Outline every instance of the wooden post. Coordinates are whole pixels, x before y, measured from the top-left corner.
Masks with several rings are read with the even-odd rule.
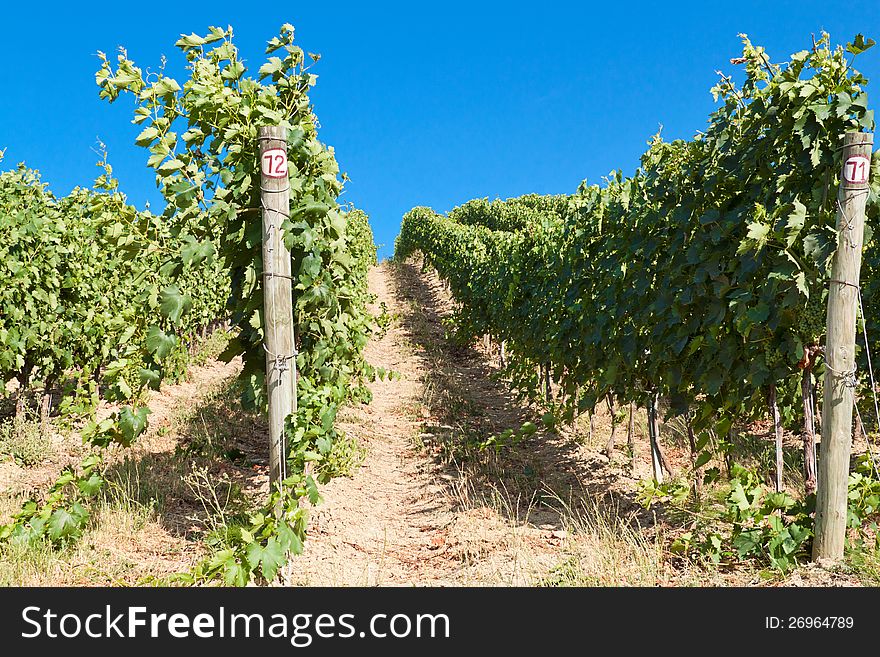
[[[48,377],[45,382],[41,402],[40,418],[41,430],[45,436],[48,436],[50,415],[51,415],[52,397],[52,393],[51,391],[55,384],[55,377]]]
[[[655,393],[650,393],[648,411],[648,427],[651,452],[653,477],[657,484],[663,484],[663,470],[659,447],[659,438],[657,431],[659,427],[659,423],[657,419],[657,401],[658,395]]]
[[[847,500],[852,428],[856,321],[864,224],[873,136],[867,133],[852,132],[844,135],[843,166],[838,197],[837,227],[838,243],[833,259],[828,295],[825,359],[826,366],[822,426],[822,448],[818,466],[818,479],[813,560],[837,561],[843,557],[847,516]]]
[[[629,407],[629,413],[627,433],[627,444],[629,452],[631,468],[635,469],[636,458],[636,454],[634,438],[634,417],[636,410],[635,402],[630,402]]]
[[[698,452],[696,446],[696,438],[691,419],[690,409],[684,415],[685,424],[689,442],[691,458],[692,472],[693,479],[692,486],[692,491],[695,499],[698,503],[701,497],[703,480],[701,469],[697,467]]]
[[[783,435],[779,411],[775,384],[770,384],[769,401],[774,431],[775,459],[775,474],[774,479],[776,492],[781,492],[783,488],[783,472],[784,468],[783,449]]]
[[[728,445],[724,452],[724,460],[727,479],[732,479],[732,474],[733,458],[732,447],[735,441],[736,435],[732,423],[728,431],[726,440]]]
[[[615,447],[617,426],[612,394],[609,392],[606,396],[606,404],[607,404],[611,420],[611,432],[605,447],[606,454],[609,458],[609,459],[613,457]]]
[[[270,483],[276,487],[286,476],[286,450],[285,425],[287,417],[296,411],[296,374],[291,267],[291,256],[283,241],[281,225],[289,215],[290,189],[287,171],[287,140],[286,129],[275,127],[261,127],[259,137],[263,239],[264,344],[266,353],[266,382],[269,412],[269,439]]]
[[[802,376],[802,394],[804,410],[804,429],[803,444],[805,491],[807,495],[814,493],[816,489],[816,477],[815,436],[815,425],[812,399],[813,395],[812,370],[812,364],[810,360],[804,370]]]

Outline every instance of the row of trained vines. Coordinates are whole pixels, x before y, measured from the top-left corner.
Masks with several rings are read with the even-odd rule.
[[[1,291],[7,311],[1,320],[0,367],[4,384],[14,378],[18,384],[18,397],[22,404],[36,379],[46,391],[61,383],[74,394],[64,397],[65,409],[85,411],[95,406],[100,382],[105,399],[129,400],[142,385],[155,386],[163,376],[177,377],[185,365],[188,344],[193,343],[196,333],[221,317],[230,286],[217,259],[210,257],[215,249],[212,238],[200,245],[175,233],[157,215],[135,210],[116,189],[107,164],[94,189],[76,189],[66,198],[56,199],[34,171],[23,167],[0,174],[0,203],[3,238],[2,257],[5,274]],[[186,250],[186,257],[177,263],[167,261],[168,253]]]
[[[506,201],[472,200],[443,216],[421,206],[405,215],[394,255],[401,259],[419,251],[447,282],[459,307],[456,326],[468,336],[489,334],[505,345],[508,375],[519,390],[538,390],[540,368],[547,368],[568,414],[593,410],[602,399],[650,407],[658,395],[668,400],[669,416],[684,415],[697,434],[711,430],[724,438],[734,422],[742,424],[768,415],[768,398],[774,393],[785,423],[793,427],[803,415],[802,384],[804,367],[821,379],[824,365],[814,356],[823,339],[830,260],[836,248],[835,212],[843,133],[874,129],[874,112],[867,107],[866,79],[851,66],[854,57],[873,44],[860,36],[845,47],[832,47],[827,34],[809,49],[793,54],[785,64],[772,63],[765,51],[744,38],[742,85],[723,74],[712,92],[720,106],[709,118],[707,128],[688,141],[653,138],[631,178],[616,172],[602,186],[582,184],[571,196],[526,196]],[[877,245],[867,237],[863,279],[867,316],[875,318],[880,287]],[[880,162],[875,153],[867,213],[869,225],[880,216]]]
[[[321,465],[336,445],[335,414],[342,403],[370,398],[365,384],[375,373],[361,355],[374,321],[367,310],[366,272],[377,256],[367,216],[336,201],[343,188],[333,150],[318,140],[316,118],[307,94],[317,79],[308,69],[318,59],[294,45],[294,28],[286,24],[267,46],[268,60],[252,78],[233,42],[232,29],[211,28],[207,36],[185,35],[176,44],[186,59],[186,79],[181,83],[165,73],[141,70],[123,51],[114,59],[102,55],[96,78],[101,99],[113,102],[126,95],[134,102],[133,122],[140,127],[135,143],[144,148],[166,205],[161,212],[139,211],[127,203],[108,167],[92,189],[77,189],[66,198],[54,198],[35,172],[23,167],[0,175],[1,298],[9,312],[0,316],[0,372],[5,382],[17,378],[21,400],[31,386],[45,390],[68,384],[62,412],[92,413],[99,395],[117,403],[119,410],[103,422],[88,421],[83,434],[93,449],[79,467],[66,469],[48,493],[27,503],[11,524],[0,526],[0,540],[63,544],[77,539],[89,522],[89,500],[101,492],[108,445],[128,446],[147,429],[149,412],[143,392],[185,372],[189,345],[197,332],[226,319],[233,335],[221,358],[244,360],[240,383],[244,406],[260,411],[265,408],[259,155],[258,132],[265,125],[288,129],[291,209],[281,228],[291,254],[299,384],[297,413],[287,423],[290,478],[245,520],[229,526],[223,536],[214,537],[212,555],[181,581],[221,578],[230,584],[272,580],[289,555],[301,551],[308,511],[299,499],[319,500],[316,480],[327,476]],[[305,476],[305,463],[315,463],[315,476]]]

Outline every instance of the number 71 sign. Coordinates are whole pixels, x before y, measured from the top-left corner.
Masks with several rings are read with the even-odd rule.
[[[870,160],[865,155],[855,155],[848,158],[844,164],[843,173],[846,182],[852,184],[867,184],[870,167]]]
[[[286,149],[269,149],[264,152],[261,157],[261,166],[263,175],[272,178],[286,178],[288,174],[288,166]]]

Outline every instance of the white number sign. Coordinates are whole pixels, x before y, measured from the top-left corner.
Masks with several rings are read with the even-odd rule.
[[[271,149],[264,152],[261,159],[263,175],[272,178],[284,178],[288,176],[287,154],[284,149]]]
[[[843,171],[846,182],[854,184],[862,184],[867,183],[870,166],[870,161],[866,156],[860,155],[856,155],[848,158],[845,163]]]

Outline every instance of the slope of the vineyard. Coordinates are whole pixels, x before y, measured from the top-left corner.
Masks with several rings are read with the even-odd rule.
[[[665,542],[687,531],[673,511],[668,519],[661,508],[646,512],[639,503],[639,478],[650,475],[644,411],[635,416],[635,468],[620,454],[609,460],[601,451],[608,439],[612,417],[601,407],[591,421],[550,428],[541,422],[539,409],[519,399],[499,377],[498,350],[460,343],[445,327],[456,305],[435,272],[422,272],[418,259],[401,263],[384,262],[370,273],[370,288],[393,317],[386,331],[370,340],[366,354],[372,363],[397,371],[401,376],[371,384],[373,404],[344,410],[340,425],[363,446],[363,464],[350,476],[333,480],[322,490],[326,501],[316,509],[311,534],[291,576],[294,584],[375,586],[636,585],[851,585],[860,582],[857,573],[828,573],[805,564],[784,578],[748,563],[732,568],[704,570],[666,550]],[[685,466],[687,451],[673,445],[668,456],[676,467]],[[531,421],[538,429],[519,440],[503,441],[508,429],[515,435]],[[869,567],[860,575],[870,582]]]
[[[866,79],[851,66],[853,57],[871,46],[858,37],[845,47],[832,47],[827,34],[810,49],[793,54],[784,64],[773,64],[763,49],[744,39],[745,82],[739,87],[725,75],[711,91],[722,104],[709,118],[708,127],[691,140],[667,142],[655,135],[634,176],[613,175],[603,187],[582,185],[571,197],[549,197],[543,202],[474,200],[442,216],[422,206],[405,215],[394,253],[400,261],[418,253],[447,282],[458,305],[454,327],[467,340],[487,335],[505,347],[508,376],[516,389],[535,400],[540,392],[551,409],[569,420],[604,403],[617,407],[646,406],[653,418],[662,401],[662,412],[684,423],[693,459],[686,469],[698,504],[701,486],[719,480],[719,468],[700,469],[722,454],[732,490],[721,493],[729,507],[720,512],[731,527],[727,534],[709,521],[676,548],[684,553],[699,552],[713,560],[754,556],[785,570],[809,545],[815,484],[812,433],[804,409],[815,406],[812,374],[821,386],[825,367],[815,356],[822,346],[831,258],[838,244],[835,226],[843,133],[874,130],[874,114],[867,106]],[[795,498],[784,491],[781,428],[776,431],[775,497],[764,493],[764,473],[739,468],[730,454],[776,407],[781,410],[780,426],[804,431],[803,466],[807,496]],[[877,508],[858,489],[876,490],[877,473],[867,457],[850,479],[850,525],[857,529]],[[868,326],[874,328],[877,245],[869,236],[865,247]],[[662,485],[664,470],[674,476],[651,421],[655,488],[661,498],[677,484]],[[874,175],[868,194],[868,222],[880,217],[880,179]],[[766,520],[776,510],[779,522]]]
[[[370,383],[373,402],[350,404],[341,411],[337,426],[349,437],[346,474],[320,487],[325,500],[314,509],[304,550],[284,576],[289,584],[336,585],[664,585],[855,584],[875,576],[870,566],[857,573],[829,573],[803,565],[784,579],[750,564],[704,572],[666,550],[663,541],[684,532],[675,513],[670,520],[660,509],[645,512],[638,503],[638,479],[650,475],[644,412],[635,415],[635,469],[619,454],[610,460],[599,451],[607,442],[611,416],[600,408],[591,422],[550,429],[541,422],[541,411],[519,400],[498,377],[498,352],[460,344],[445,328],[456,306],[434,273],[421,273],[418,262],[384,263],[368,273],[376,311],[386,308],[385,331],[372,335],[365,352],[370,361],[399,375]],[[58,552],[39,545],[10,547],[0,563],[0,584],[129,585],[161,583],[196,564],[206,553],[206,542],[222,518],[239,514],[250,497],[265,495],[268,486],[264,420],[241,410],[235,393],[240,361],[224,364],[210,359],[191,368],[189,380],[151,393],[151,429],[106,472],[109,491],[96,505],[95,518],[78,542]],[[0,522],[15,510],[22,491],[42,486],[47,466],[69,455],[75,462],[78,436],[70,435],[55,442],[53,462],[37,466],[0,464],[0,481],[13,497],[0,496]],[[497,441],[508,429],[516,433],[531,422],[540,428],[516,442]],[[677,468],[686,464],[687,453],[672,445],[668,456]]]

